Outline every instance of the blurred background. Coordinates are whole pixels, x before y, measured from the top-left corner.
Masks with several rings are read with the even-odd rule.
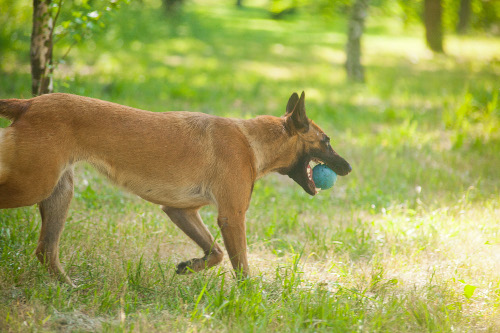
[[[498,102],[500,59],[500,4],[496,1],[481,0],[371,1],[326,1],[287,0],[197,1],[189,0],[93,1],[87,0],[34,2],[48,5],[44,19],[53,43],[53,55],[38,61],[33,52],[43,53],[43,48],[32,47],[31,62],[36,64],[46,83],[44,87],[32,88],[30,65],[30,37],[32,30],[32,4],[24,1],[0,0],[2,10],[0,15],[0,97],[28,97],[49,91],[73,93],[107,100],[153,111],[192,110],[225,116],[250,117],[260,114],[282,115],[288,97],[295,91],[306,91],[308,115],[332,134],[338,150],[356,165],[377,165],[377,169],[366,170],[370,180],[354,191],[354,196],[367,196],[384,204],[407,198],[419,181],[429,182],[431,192],[444,191],[444,197],[454,198],[478,180],[478,171],[484,171],[480,185],[489,191],[498,188],[498,176],[488,170],[491,162],[498,157],[500,128]],[[400,163],[373,152],[390,150],[407,153],[416,161],[406,159]],[[377,193],[378,183],[392,190]],[[442,167],[444,154],[451,154],[445,160],[451,170]],[[424,160],[438,158],[435,164]],[[409,188],[400,193],[401,185]],[[485,163],[472,168],[472,163]],[[434,164],[439,170],[430,172]]]
[[[240,330],[252,330],[250,323],[261,322],[265,329],[285,328],[290,316],[318,318],[297,328],[342,327],[349,331],[451,331],[455,329],[495,331],[500,327],[500,233],[498,223],[500,219],[500,1],[488,0],[314,0],[188,0],[36,1],[35,34],[40,38],[32,43],[33,3],[29,1],[0,0],[0,98],[27,98],[50,91],[85,95],[152,111],[189,110],[245,119],[263,114],[282,116],[290,93],[305,91],[307,114],[330,135],[334,149],[351,163],[354,172],[338,180],[334,188],[311,198],[285,176],[272,175],[257,182],[247,217],[250,263],[254,271],[280,283],[260,286],[265,292],[248,303],[284,307],[251,318],[226,312]],[[228,329],[220,312],[203,319],[196,300],[205,280],[178,279],[175,286],[156,283],[161,275],[155,261],[180,261],[198,255],[197,249],[156,208],[114,188],[88,166],[77,167],[76,192],[62,244],[62,258],[70,275],[94,291],[87,296],[62,292],[60,303],[40,288],[30,293],[12,286],[32,285],[33,279],[44,279],[32,258],[40,221],[35,207],[0,212],[1,290],[8,290],[1,296],[0,314],[24,313],[16,295],[23,295],[41,319],[76,310],[106,318],[123,306],[109,295],[122,295],[123,281],[142,287],[123,291],[126,315],[138,315],[130,322],[150,327],[147,311],[160,304],[198,328]],[[327,311],[307,312],[288,299],[277,302],[272,291],[288,286],[273,269],[295,257],[308,258],[300,266],[308,281],[341,298],[354,313],[363,314],[363,330],[354,319],[341,323]],[[216,211],[208,207],[201,215],[216,236]],[[165,305],[150,290],[182,300],[183,304]],[[292,285],[298,296],[308,292],[298,279]],[[52,318],[44,325],[33,319],[34,327],[57,327]],[[102,286],[91,284],[97,277],[113,277]],[[210,292],[197,300],[209,309]],[[138,281],[130,267],[146,271]],[[242,305],[231,296],[224,298],[237,308]],[[349,287],[357,293],[334,294]],[[19,325],[29,317],[17,315]],[[327,301],[329,311],[338,304]],[[9,122],[0,120],[2,128]]]

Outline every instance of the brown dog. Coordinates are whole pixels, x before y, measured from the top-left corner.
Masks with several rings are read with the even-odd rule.
[[[26,100],[12,99],[0,100],[0,115],[14,121],[9,127],[0,130],[0,208],[11,208],[38,204],[42,220],[41,232],[36,252],[38,259],[49,266],[49,270],[68,283],[73,284],[60,265],[58,245],[73,192],[73,164],[86,160],[117,184],[149,201],[160,205],[173,222],[203,249],[205,256],[178,264],[177,273],[197,271],[219,264],[223,257],[223,252],[202,221],[198,212],[202,206],[213,204],[218,208],[218,222],[229,257],[237,275],[246,276],[249,272],[246,249],[245,214],[248,209],[254,182],[265,174],[275,171],[290,177],[312,196],[316,194],[309,164],[312,160],[324,162],[339,175],[347,175],[351,170],[350,165],[332,149],[327,135],[305,115],[304,93],[299,97],[295,92],[289,99],[284,117],[262,116],[247,120],[231,119],[193,112],[176,112],[154,113],[99,100],[67,94],[49,94]]]

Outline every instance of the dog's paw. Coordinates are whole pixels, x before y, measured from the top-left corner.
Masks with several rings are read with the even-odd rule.
[[[181,262],[181,263],[177,265],[176,272],[177,274],[181,275],[185,275],[193,273],[193,271],[191,267],[192,263],[192,260],[187,260],[189,261]]]
[[[184,275],[192,273],[201,271],[207,268],[206,264],[207,260],[207,256],[206,256],[202,258],[194,258],[190,260],[181,263],[177,265],[176,273]]]

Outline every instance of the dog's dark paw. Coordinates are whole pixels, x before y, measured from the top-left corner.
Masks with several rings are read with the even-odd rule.
[[[177,274],[184,275],[192,273],[194,271],[189,267],[192,265],[192,261],[190,260],[183,262],[177,265],[176,272]]]

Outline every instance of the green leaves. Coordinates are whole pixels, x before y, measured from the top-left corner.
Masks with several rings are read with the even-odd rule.
[[[457,281],[463,284],[464,284],[464,290],[463,294],[467,299],[471,299],[474,294],[474,293],[477,288],[477,286],[470,285],[465,283],[466,282],[462,279],[461,279]]]
[[[62,42],[69,45],[68,49],[63,57],[64,58],[73,45],[81,42],[92,37],[93,33],[106,27],[106,21],[112,13],[120,8],[123,3],[128,4],[130,0],[114,0],[102,3],[91,3],[87,0],[69,2],[64,8],[58,8],[58,3],[53,10],[54,14],[59,9],[61,12],[61,23],[54,29],[55,43]],[[59,3],[62,6],[64,2]]]
[[[474,292],[475,291],[477,287],[476,286],[468,285],[468,284],[464,286],[464,296],[468,299],[469,299],[473,296]]]
[[[462,103],[458,102],[458,107],[454,108],[452,106],[448,106],[443,113],[443,123],[452,133],[455,148],[459,148],[468,143],[476,145],[481,145],[497,138],[497,134],[500,129],[500,118],[498,98],[498,91],[492,89],[489,91],[480,93],[473,91],[468,91],[464,94]]]

